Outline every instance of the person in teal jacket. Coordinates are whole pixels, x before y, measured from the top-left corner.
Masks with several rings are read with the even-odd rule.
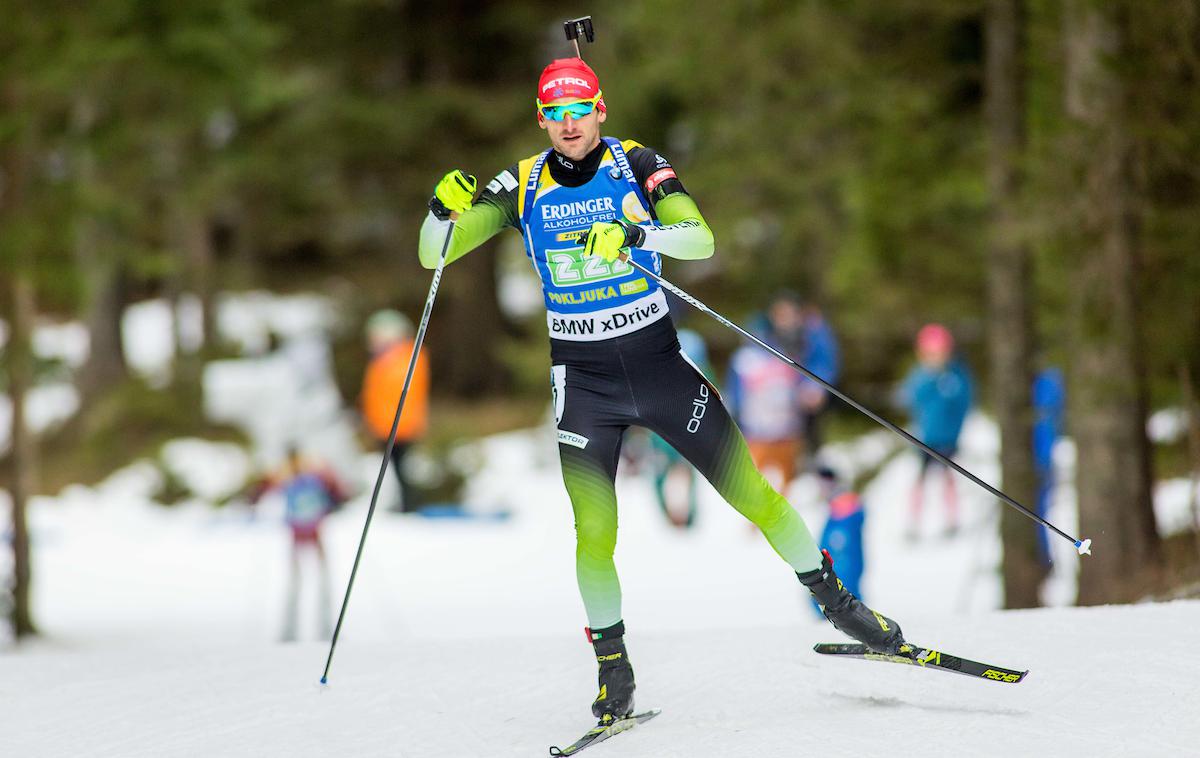
[[[954,355],[954,341],[950,331],[940,324],[928,324],[919,331],[916,341],[918,363],[905,380],[902,391],[903,402],[910,411],[917,430],[916,435],[921,441],[947,458],[951,458],[957,453],[959,439],[965,419],[973,403],[973,379],[965,364]],[[943,499],[946,511],[944,532],[948,535],[956,533],[959,523],[958,504],[955,473],[921,450],[921,469],[910,495],[910,516],[909,537],[915,539],[918,534],[927,476],[931,470],[940,470],[943,482]]]

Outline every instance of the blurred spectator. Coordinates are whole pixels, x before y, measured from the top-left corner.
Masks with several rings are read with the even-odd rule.
[[[1055,484],[1052,451],[1055,443],[1062,432],[1065,403],[1065,385],[1061,371],[1055,368],[1046,368],[1035,376],[1032,389],[1032,403],[1035,415],[1033,430],[1033,452],[1035,471],[1037,478],[1036,513],[1043,518],[1047,518]],[[1047,529],[1040,524],[1036,526],[1041,558],[1047,566],[1051,561]]]
[[[373,438],[386,447],[412,356],[414,345],[412,324],[403,314],[392,310],[383,310],[372,315],[365,326],[371,358],[364,376],[361,394],[361,406],[364,422]],[[395,436],[391,459],[400,487],[400,502],[392,510],[411,513],[421,507],[421,495],[418,487],[411,481],[404,465],[405,457],[411,448],[426,432],[427,426],[430,380],[427,355],[424,349],[418,359]]]
[[[967,367],[954,356],[954,340],[949,331],[941,324],[928,324],[919,331],[916,341],[918,364],[907,377],[902,388],[902,402],[909,409],[917,428],[917,438],[948,459],[956,454],[961,430],[973,399],[973,382]],[[926,475],[932,466],[942,471],[944,485],[943,494],[946,513],[945,534],[953,535],[958,529],[958,509],[955,473],[921,450],[921,470],[911,492],[911,519],[908,536],[915,540],[919,530],[920,514],[923,504]]]
[[[673,525],[680,528],[690,528],[694,523],[698,508],[698,473],[679,453],[657,434],[649,433],[650,445],[649,456],[657,501],[664,514]],[[689,329],[678,329],[678,337],[683,354],[706,376],[711,376],[706,345],[699,334]]]
[[[305,460],[296,446],[288,449],[287,459],[281,468],[258,483],[250,499],[253,504],[269,491],[281,491],[285,501],[284,519],[291,532],[290,569],[286,593],[284,622],[281,640],[287,643],[298,639],[298,608],[301,589],[302,560],[305,553],[311,553],[316,561],[318,591],[317,621],[321,636],[327,639],[332,633],[328,566],[320,535],[322,521],[346,500],[346,492],[329,469],[313,461]]]
[[[800,355],[800,363],[826,382],[836,385],[840,372],[840,354],[837,339],[819,307],[813,303],[802,306],[803,349]],[[821,420],[828,406],[829,394],[822,386],[805,376],[801,386],[801,403],[804,414],[803,428],[808,452],[814,456],[823,441],[821,437]]]
[[[836,471],[827,466],[819,466],[817,472],[821,497],[829,509],[829,514],[819,541],[819,546],[828,553],[844,585],[851,593],[860,598],[860,584],[865,566],[863,544],[863,533],[865,514],[861,497],[840,479]]]
[[[782,492],[794,477],[803,453],[802,445],[805,411],[802,394],[806,380],[802,374],[760,347],[747,343],[732,354],[724,395],[726,404],[745,437],[754,463],[776,489]],[[759,318],[753,330],[760,339],[784,353],[793,356],[801,355],[803,348],[803,321],[799,301],[790,293],[783,293],[773,298],[765,319]]]

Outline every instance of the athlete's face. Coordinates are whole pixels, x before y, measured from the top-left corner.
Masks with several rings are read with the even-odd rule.
[[[539,126],[547,131],[553,148],[562,155],[573,160],[580,160],[600,143],[600,124],[606,120],[606,113],[598,108],[594,108],[589,114],[578,120],[567,114],[561,122],[547,119],[539,112],[538,117]]]

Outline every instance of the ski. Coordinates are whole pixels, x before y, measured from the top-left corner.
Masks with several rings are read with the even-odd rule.
[[[819,643],[813,646],[815,651],[820,654],[874,661],[881,661],[905,664],[935,669],[1002,683],[1015,684],[1020,683],[1029,671],[1020,671],[970,660],[931,649],[905,645],[911,651],[904,654],[889,654],[877,652],[860,643]]]
[[[603,741],[615,735],[628,730],[655,717],[661,713],[661,709],[652,709],[645,712],[624,717],[606,724],[602,722],[586,733],[577,741],[565,748],[551,746],[549,750],[551,756],[569,756],[577,753],[585,748]]]

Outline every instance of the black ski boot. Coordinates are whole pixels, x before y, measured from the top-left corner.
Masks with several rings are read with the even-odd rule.
[[[634,674],[628,658],[623,640],[624,629],[623,620],[614,625],[600,630],[587,629],[588,635],[594,647],[599,668],[598,681],[599,693],[592,705],[592,713],[604,724],[631,714],[634,707],[633,694],[635,689]]]
[[[797,573],[798,578],[812,593],[821,607],[825,616],[836,629],[878,652],[896,655],[907,655],[913,649],[904,641],[899,624],[869,608],[846,589],[833,570],[832,560],[827,551],[822,551],[823,557],[821,568],[803,574]]]

